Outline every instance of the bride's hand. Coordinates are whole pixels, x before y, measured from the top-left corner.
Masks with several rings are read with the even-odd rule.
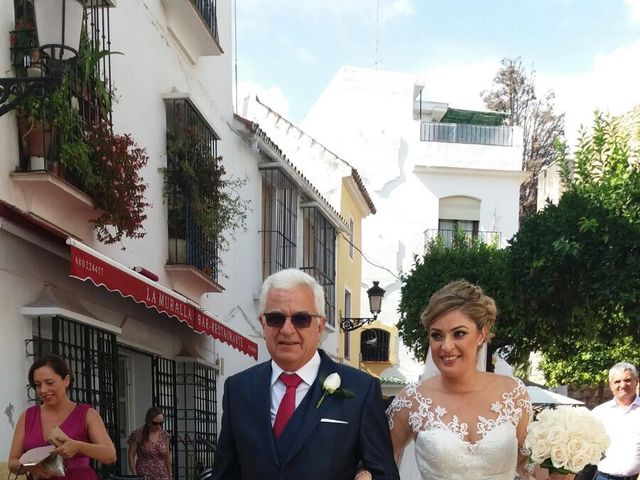
[[[370,472],[366,470],[362,470],[358,471],[354,478],[354,480],[372,480],[372,476]]]
[[[574,480],[575,478],[575,474],[569,474],[551,473],[553,474],[549,475],[548,480]]]

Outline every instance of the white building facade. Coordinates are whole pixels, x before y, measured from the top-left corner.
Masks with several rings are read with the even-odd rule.
[[[258,296],[263,277],[282,268],[295,267],[314,272],[315,243],[307,238],[314,233],[303,226],[305,217],[325,226],[325,255],[335,249],[335,233],[346,229],[344,221],[303,175],[288,163],[274,144],[234,114],[232,88],[232,1],[147,0],[111,1],[84,3],[85,28],[82,39],[93,46],[87,90],[72,90],[60,108],[79,120],[84,133],[72,144],[50,117],[41,118],[43,151],[26,142],[35,132],[22,130],[20,108],[0,116],[0,264],[0,298],[3,308],[0,357],[6,370],[0,401],[4,414],[0,422],[0,459],[7,459],[14,428],[21,413],[36,400],[34,391],[27,386],[27,372],[34,357],[51,352],[66,358],[76,379],[69,395],[75,400],[92,404],[99,411],[118,450],[118,465],[96,467],[104,473],[127,473],[126,440],[130,432],[143,424],[146,410],[153,405],[163,408],[172,440],[175,478],[190,480],[212,463],[221,414],[222,384],[225,378],[268,358],[257,315]],[[93,222],[101,213],[95,197],[61,160],[65,144],[82,153],[89,128],[103,121],[112,122],[115,134],[129,134],[146,153],[149,161],[139,172],[145,185],[143,238],[125,237],[110,245],[98,240]],[[245,180],[237,191],[246,206],[245,228],[230,236],[227,252],[216,248],[193,219],[189,204],[175,203],[171,193],[166,193],[165,171],[181,159],[177,147],[194,140],[205,161],[223,165],[226,175]],[[13,34],[0,36],[0,67],[5,77],[24,76],[40,61],[31,42],[34,38],[32,0],[0,0],[0,20]],[[187,158],[196,173],[201,166]],[[6,463],[0,462],[0,473],[5,473]]]
[[[522,149],[521,128],[501,126],[502,116],[498,114],[454,109],[445,103],[428,101],[428,88],[413,75],[344,66],[328,85],[302,122],[304,129],[358,169],[379,212],[363,226],[363,252],[372,262],[363,262],[363,281],[366,285],[377,279],[386,291],[380,321],[389,324],[397,323],[401,283],[398,274],[411,270],[414,255],[422,255],[429,240],[439,235],[447,242],[455,231],[461,230],[468,234],[503,246],[518,229],[519,187],[525,176],[521,169]],[[415,379],[420,370],[405,353],[400,366]]]

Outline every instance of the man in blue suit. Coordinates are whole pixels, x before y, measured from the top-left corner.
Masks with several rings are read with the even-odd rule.
[[[399,480],[378,380],[356,369],[334,362],[318,347],[325,325],[323,289],[313,278],[300,270],[289,269],[275,273],[265,280],[261,292],[259,310],[266,344],[272,360],[255,366],[225,380],[222,423],[214,467],[214,479],[222,480],[347,480],[372,478],[376,480]]]

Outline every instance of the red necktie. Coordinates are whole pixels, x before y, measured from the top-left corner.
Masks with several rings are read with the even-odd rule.
[[[295,398],[296,390],[302,379],[296,374],[288,374],[282,373],[279,378],[286,387],[286,391],[279,405],[273,428],[275,438],[279,437],[293,414],[295,410]]]

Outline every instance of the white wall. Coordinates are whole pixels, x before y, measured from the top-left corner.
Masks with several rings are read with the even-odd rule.
[[[418,165],[462,168],[495,169],[509,171],[521,171],[522,158],[518,154],[522,147],[522,129],[514,126],[515,147],[436,142],[418,142],[411,145],[412,162]]]
[[[257,297],[261,283],[260,191],[261,185],[257,156],[233,130],[232,61],[232,0],[216,1],[220,44],[225,53],[216,57],[201,57],[194,63],[185,55],[179,42],[168,29],[164,10],[160,0],[125,0],[110,9],[111,50],[124,53],[111,55],[111,77],[118,100],[113,106],[114,132],[131,134],[139,146],[147,150],[149,161],[142,173],[147,186],[146,197],[151,206],[146,212],[145,238],[138,240],[125,239],[119,244],[107,246],[98,243],[93,234],[80,238],[83,242],[126,266],[141,265],[160,276],[160,284],[169,284],[164,268],[167,261],[167,217],[163,193],[163,177],[160,169],[166,166],[165,136],[166,130],[164,98],[183,94],[190,98],[221,139],[218,146],[227,172],[248,180],[240,195],[252,204],[247,221],[247,231],[238,233],[229,252],[223,254],[223,273],[218,281],[226,290],[195,299],[217,319],[258,344],[259,361],[268,357],[257,319]],[[0,300],[3,306],[3,331],[7,334],[0,336],[0,361],[8,366],[0,396],[0,406],[4,411],[11,403],[15,422],[26,406],[25,395],[26,375],[29,363],[24,354],[24,340],[32,336],[31,321],[19,313],[21,307],[37,298],[45,282],[52,282],[77,297],[102,321],[122,326],[122,339],[138,348],[173,358],[186,341],[194,344],[208,362],[213,363],[219,355],[224,358],[224,376],[220,377],[218,393],[221,406],[222,383],[227,376],[256,364],[256,360],[210,337],[196,334],[183,324],[100,288],[68,277],[69,267],[68,259],[58,257],[0,229]],[[0,143],[3,147],[0,159],[0,199],[23,210],[29,209],[22,191],[8,175],[18,166],[18,138],[13,113],[0,117]],[[0,458],[6,458],[13,429],[5,414],[0,421]],[[13,0],[0,0],[0,25],[5,33],[13,28]],[[8,34],[0,37],[0,71],[10,72]],[[52,203],[49,212],[40,212],[44,218],[54,218],[60,207]],[[133,414],[140,421],[145,400],[137,401]]]
[[[379,319],[386,324],[395,324],[398,319],[397,307],[400,300],[400,282],[396,275],[412,268],[414,254],[424,254],[424,230],[438,228],[439,198],[454,195],[470,196],[481,200],[480,229],[502,231],[502,245],[518,230],[519,184],[524,177],[520,171],[522,149],[520,129],[515,132],[515,147],[506,147],[420,142],[420,120],[414,118],[413,110],[416,79],[414,75],[352,67],[342,67],[312,107],[301,125],[303,129],[357,168],[378,210],[377,214],[363,224],[363,252],[371,262],[363,262],[363,285],[370,285],[373,280],[379,280],[381,286],[387,290]],[[401,366],[409,369],[409,377],[417,375],[422,368],[413,364],[405,350],[401,355]],[[423,99],[428,99],[428,84],[423,91]],[[367,298],[364,294],[361,307],[365,310]],[[373,264],[381,265],[395,274],[388,271]],[[429,99],[442,102],[448,99]]]

